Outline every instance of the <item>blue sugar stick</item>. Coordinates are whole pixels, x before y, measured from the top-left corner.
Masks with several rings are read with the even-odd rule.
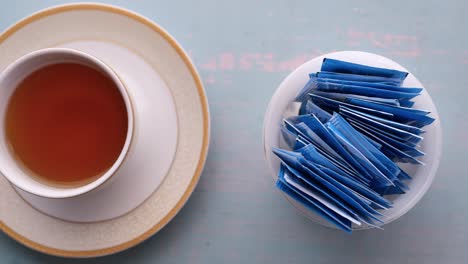
[[[407,77],[408,73],[396,70],[375,67],[354,63],[333,59],[328,58],[324,58],[321,69],[321,71],[352,74],[364,75],[373,76],[377,76],[391,78],[397,78],[403,80]]]

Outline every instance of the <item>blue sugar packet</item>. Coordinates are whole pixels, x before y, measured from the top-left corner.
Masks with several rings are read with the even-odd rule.
[[[359,181],[357,174],[354,170],[350,169],[349,163],[345,165],[337,160],[324,154],[319,152],[314,146],[310,144],[305,146],[297,151],[301,152],[302,155],[305,159],[313,162],[327,167],[341,174],[346,175]]]
[[[392,138],[400,142],[416,148],[416,147],[420,146],[417,144],[422,140],[422,136],[421,138],[413,137],[406,139],[400,137],[396,135],[390,133],[384,130],[382,130],[376,127],[370,127],[368,124],[356,119],[346,117],[347,120],[354,126],[355,123],[359,124],[364,127],[375,135],[379,137],[382,135]],[[385,136],[381,139],[385,140]]]
[[[346,102],[342,102],[325,97],[313,93],[309,93],[310,98],[314,103],[331,113],[334,112],[338,112],[341,105],[344,106],[364,112],[370,114],[386,118],[393,118],[393,114],[386,112],[373,109],[365,107],[356,106],[352,104]]]
[[[367,171],[363,168],[361,164],[355,160],[351,154],[346,151],[346,150],[339,142],[325,127],[315,116],[311,115],[311,119],[305,120],[308,127],[325,142],[337,153],[352,167],[352,169],[359,173],[358,177],[365,182],[369,181],[370,176]]]
[[[344,161],[338,153],[337,153],[312,130],[303,122],[300,123],[296,124],[295,123],[296,129],[297,128],[306,135],[310,141],[315,146],[319,149],[327,153],[332,156],[336,159],[340,161]]]
[[[326,126],[336,137],[347,151],[362,165],[366,172],[366,176],[370,181],[370,183],[374,182],[378,182],[380,184],[384,186],[393,185],[393,181],[390,179],[373,164],[364,154],[360,152],[358,148],[354,145],[331,123],[327,123]]]
[[[283,124],[280,129],[281,132],[283,137],[282,137],[284,141],[289,148],[290,149],[296,150],[301,148],[309,144],[307,139],[300,135],[298,135],[290,131]]]
[[[392,99],[411,99],[419,95],[419,93],[403,92],[398,91],[394,90],[388,90],[370,87],[353,85],[336,83],[327,81],[316,81],[316,90],[330,92],[342,93],[353,94],[371,97],[376,97]]]
[[[386,135],[371,129],[368,127],[354,121],[355,120],[349,119],[351,120],[348,120],[351,125],[362,133],[368,132],[369,133],[374,134],[374,136],[378,137],[382,140],[398,149],[414,157],[424,156],[426,154],[425,153],[421,151],[414,146],[397,140]],[[381,148],[379,149],[382,149],[382,147],[386,148],[386,146],[382,146],[382,144],[380,144]],[[364,133],[363,136],[367,136]],[[364,130],[365,132],[361,131]]]
[[[327,153],[322,151],[320,148],[316,148],[312,143],[303,147],[309,147],[314,148],[315,151],[314,154],[317,153],[317,155],[312,156],[310,150],[305,152],[305,149],[299,149],[295,150],[302,154],[305,159],[309,160],[315,160],[319,159],[322,164],[326,164],[327,163],[331,164],[329,167],[334,169],[356,181],[360,182],[365,185],[370,184],[362,178],[359,173],[357,173],[348,163],[341,161],[343,160],[338,160],[331,156]]]
[[[310,187],[316,190],[323,195],[341,206],[352,215],[355,216],[356,214],[351,207],[357,206],[358,205],[356,201],[341,190],[336,186],[320,176],[316,172],[309,167],[303,165],[302,169],[302,173],[295,174],[299,172],[292,173],[307,184],[306,188]],[[307,163],[307,161],[302,158],[302,162]],[[313,166],[310,162],[309,166]],[[301,158],[298,160],[301,161]]]
[[[327,122],[331,117],[331,114],[327,112],[315,104],[310,100],[308,100],[302,104],[299,113],[299,115],[313,114],[314,115],[323,123]]]
[[[304,135],[305,138],[299,136],[301,140],[305,145],[310,144],[314,145],[317,149],[317,151],[327,158],[334,164],[339,167],[343,170],[355,176],[357,175],[356,171],[330,146],[317,134],[312,130],[316,124],[314,126],[313,122],[317,122],[316,118],[310,115],[301,116],[295,117],[286,122],[295,130],[297,134]],[[289,140],[291,140],[291,134],[294,134],[289,131]],[[303,122],[312,123],[310,127]],[[294,122],[301,122],[297,124]],[[307,120],[312,119],[314,120]]]
[[[301,139],[304,143],[308,144],[312,144],[317,147],[317,148],[334,156],[338,159],[342,160],[340,156],[331,148],[313,131],[302,121],[309,122],[304,117],[310,117],[310,115],[306,115],[302,116],[297,116],[284,120],[284,124],[289,128],[291,134],[294,134]]]
[[[375,208],[382,209],[384,208],[380,206],[375,206],[375,203],[371,201],[371,200],[357,192],[345,184],[343,184],[339,181],[334,178],[336,177],[331,176],[322,169],[326,168],[318,164],[314,164],[320,171],[320,172],[333,180],[337,187],[346,189],[347,191],[351,193],[353,198],[364,208],[370,208],[369,212],[372,212]],[[378,213],[374,215],[380,215],[380,213]],[[349,179],[346,176],[345,179]],[[365,188],[369,189],[369,186]]]
[[[414,155],[409,154],[401,150],[389,143],[376,136],[375,137],[375,133],[376,132],[372,133],[363,127],[361,126],[356,126],[360,131],[361,132],[365,134],[382,144],[382,152],[386,154],[386,156],[387,156],[395,161],[404,162],[411,162],[409,163],[424,165],[421,161],[417,160]]]
[[[324,218],[326,220],[334,225],[338,228],[348,233],[351,233],[351,222],[348,220],[342,217],[326,207],[315,200],[312,199],[305,194],[285,183],[284,181],[278,180],[276,183],[277,188],[284,192],[290,197],[306,207],[313,212]]]
[[[302,141],[308,145],[312,145],[316,147],[320,152],[328,153],[328,155],[334,156],[339,159],[340,159],[339,155],[337,155],[332,149],[331,152],[329,148],[305,123],[301,122],[300,123],[294,124],[293,124],[295,128],[303,134],[306,138],[306,140],[302,140],[302,136],[301,138],[301,142]]]
[[[310,144],[316,147],[317,151],[328,159],[334,164],[339,167],[343,170],[351,174],[356,176],[357,174],[349,164],[324,141],[307,126],[303,124],[306,123],[293,124],[291,120],[291,126],[294,126],[295,129],[302,134],[303,134],[308,138],[305,138],[300,135],[298,135],[296,140],[300,141],[303,145],[301,146]],[[296,143],[294,150],[298,149],[296,146],[300,146]]]
[[[332,177],[339,182],[353,190],[357,194],[369,201],[369,204],[373,204],[382,209],[391,208],[392,204],[391,202],[379,195],[379,194],[368,187],[345,176],[341,175],[326,167],[318,165],[319,168],[328,175]]]
[[[389,178],[385,176],[385,173],[381,171],[382,169],[377,166],[370,161],[365,155],[361,153],[356,149],[352,149],[352,144],[351,144],[349,149],[356,155],[361,155],[361,161],[366,164],[366,169],[370,170],[373,177],[371,181],[370,186],[372,188],[386,186],[394,185],[394,181],[395,181],[397,177],[394,177],[394,179]]]
[[[326,127],[337,139],[346,151],[357,161],[359,165],[362,169],[358,172],[366,179],[369,184],[376,179],[385,178],[385,174],[384,176],[355,146],[345,138],[345,136],[340,133],[333,125],[327,122]],[[391,184],[390,180],[387,181]]]
[[[308,208],[310,208],[310,205],[313,205],[312,209],[316,209],[312,211],[314,211],[327,220],[338,227],[339,229],[343,230],[348,233],[351,233],[351,226],[352,222],[334,211],[327,207],[316,199],[312,198],[306,193],[295,187],[294,184],[289,184],[284,181],[277,181],[277,187],[286,192],[289,196],[293,198],[297,201],[301,203]],[[288,187],[285,191],[284,187]]]
[[[402,87],[399,85],[393,85],[378,83],[361,82],[357,81],[336,80],[332,79],[324,78],[317,77],[316,80],[319,82],[330,82],[340,84],[350,85],[354,86],[358,86],[374,88],[386,90],[403,92],[408,93],[417,93],[419,94],[423,89],[424,88],[412,87]],[[312,78],[310,79],[314,78],[316,77],[310,77]]]
[[[311,144],[309,144],[300,149],[296,151],[300,152],[305,159],[309,160],[327,167],[340,173],[344,173],[344,171],[327,158],[317,151],[316,147]]]
[[[408,191],[410,189],[409,186],[408,186],[401,180],[399,179],[395,181],[396,186],[403,190],[404,191]]]
[[[396,186],[387,186],[383,187],[377,187],[376,190],[379,194],[383,195],[387,195],[402,194],[406,193],[404,190]]]
[[[353,81],[369,83],[377,83],[400,86],[402,84],[403,80],[399,78],[387,77],[374,76],[362,75],[353,74],[339,73],[322,71],[315,73],[309,74],[309,77],[313,77],[329,79],[338,80],[349,81]]]
[[[382,147],[382,145],[378,143],[374,140],[364,135],[363,135],[374,147],[380,150]]]
[[[310,197],[315,199],[324,205],[329,209],[351,221],[351,222],[360,226],[362,222],[374,225],[374,221],[379,221],[377,217],[367,211],[352,198],[328,182],[319,177],[306,167],[304,167],[305,173],[308,176],[300,175],[296,176],[297,171],[292,173],[286,166],[286,170],[290,173],[285,175],[285,179],[287,183],[293,186]],[[359,208],[357,211],[351,204]],[[309,177],[311,176],[317,177],[316,179]]]
[[[355,178],[359,181],[359,175],[347,162],[342,160],[341,158],[337,159],[321,149],[316,146],[312,144],[308,144],[314,146],[315,150],[332,164],[343,171],[351,177]],[[299,149],[297,149],[297,151],[302,151]]]
[[[401,99],[400,101],[399,99],[400,106],[403,107],[411,108],[414,104],[414,102],[409,99]]]
[[[367,157],[375,166],[391,180],[395,179],[400,172],[400,170],[397,165],[371,144],[357,131],[344,119],[338,114],[334,114],[332,118],[329,123],[331,123],[353,144]]]
[[[284,140],[288,142],[293,142],[287,145],[291,148],[294,143],[293,144],[294,139],[295,141],[296,134],[294,134],[288,130],[283,126],[282,125],[281,130],[282,132],[284,137],[288,138]],[[290,117],[288,120],[293,124],[303,119],[297,116],[295,117]],[[380,149],[382,147],[380,144],[369,138],[367,138],[368,141],[373,144],[376,148]],[[311,116],[313,115],[323,123],[327,123],[322,120],[316,115],[315,114],[309,115],[310,114],[306,114],[304,115],[299,115],[305,117],[312,118]],[[316,143],[322,143],[325,145],[329,145],[322,141],[320,139],[316,139],[316,141],[321,141]],[[327,122],[331,117],[332,115],[327,113],[328,116],[329,114],[329,118],[327,118]]]
[[[317,167],[313,163],[301,158],[298,160],[303,164],[304,168],[308,175],[322,184],[327,187],[330,191],[334,193],[346,202],[350,206],[357,210],[357,215],[365,219],[370,222],[373,221],[366,218],[369,217],[377,221],[381,221],[377,218],[373,217],[373,215],[377,215],[382,216],[382,214],[375,210],[362,200],[348,187],[335,180],[334,178],[325,173]]]
[[[329,202],[331,201],[337,203],[338,201],[338,205],[343,206],[345,207],[341,207],[341,209],[342,210],[348,211],[348,214],[355,217],[353,218],[357,221],[361,221],[370,225],[373,225],[373,220],[378,221],[380,221],[379,220],[371,215],[364,214],[356,216],[350,208],[345,206],[337,197],[333,198],[334,197],[329,195],[327,196],[325,195],[327,194],[322,192],[322,196],[323,195],[329,199],[332,199],[327,201]],[[286,162],[290,164],[295,167],[299,166],[298,165],[296,161],[293,160],[300,156],[298,155],[290,152],[288,157],[286,158],[282,157],[283,162]],[[355,197],[354,197],[352,201],[348,199],[348,203],[354,204],[354,207],[356,207],[356,202],[362,201],[360,200],[356,201],[356,199],[360,199]],[[319,186],[315,183],[311,182],[309,178],[308,183],[317,188],[319,188]],[[335,195],[339,195],[339,197],[343,198],[343,193],[338,193]],[[347,194],[349,199],[349,196],[351,192],[349,192],[345,194]],[[299,174],[296,170],[295,174],[299,175]],[[294,171],[294,169],[290,168],[291,171]],[[326,184],[328,183],[322,182],[322,184]],[[334,188],[329,186],[328,184],[328,188]],[[306,178],[302,177],[304,181]],[[318,189],[316,189],[316,191],[321,191]],[[303,160],[305,160],[302,158],[298,158]],[[340,188],[339,186],[335,188]],[[305,170],[304,168],[301,169]],[[298,182],[295,183],[298,184]],[[300,186],[295,186],[298,187]]]
[[[340,114],[349,119],[360,121],[362,123],[366,124],[371,127],[374,128],[374,127],[387,132],[405,140],[413,142],[418,142],[422,140],[422,136],[403,130],[394,127],[369,118],[365,117],[354,112],[349,111],[345,108],[341,108],[340,110]]]
[[[302,156],[299,152],[289,151],[281,149],[275,148],[272,149],[273,153],[280,159],[282,163],[288,166],[288,168],[292,168],[296,170],[300,170],[302,166],[298,160],[298,158]]]
[[[352,74],[364,75],[377,76],[391,78],[397,78],[403,80],[407,77],[408,73],[396,70],[375,67],[353,63],[343,61],[329,58],[324,58],[321,69],[321,71]]]
[[[352,139],[348,137],[347,139],[350,144],[354,146],[356,150],[351,150],[359,156],[361,161],[365,163],[366,167],[373,176],[373,181],[377,181],[383,185],[391,185],[392,183],[397,177],[400,172],[398,166],[386,156],[381,151],[374,148],[374,151],[370,151],[358,143]],[[371,152],[378,153],[375,155]]]
[[[304,102],[306,99],[307,101],[307,95],[311,90],[315,89],[316,85],[316,80],[311,78],[309,80],[301,90],[298,94],[295,99],[295,101],[300,102]]]
[[[273,148],[272,150],[275,155],[284,163],[297,170],[300,170],[300,166],[297,159],[303,157],[302,155],[302,151],[303,150],[299,149],[296,151],[290,151],[282,149],[277,148]],[[316,149],[318,154],[325,159],[330,162],[331,165],[334,165],[334,168],[337,168],[338,171],[343,172],[343,171],[349,173],[350,177],[354,177],[354,176],[353,172],[350,172],[346,167],[342,167],[341,163],[338,162],[331,157],[329,155],[328,157],[326,153],[320,151],[320,149]],[[304,146],[302,142],[301,144],[302,148]],[[305,146],[314,146],[310,144],[308,145]]]
[[[354,116],[350,115],[343,111],[339,113],[350,123],[354,126],[355,123],[359,124],[369,129],[366,129],[380,135],[378,136],[382,138],[380,139],[387,140],[384,138],[389,137],[408,145],[410,147],[416,147],[419,142],[424,138],[417,135],[412,134],[408,132],[396,129],[392,127],[386,127],[380,123],[368,122],[359,120]],[[380,136],[382,133],[384,136]]]
[[[398,114],[404,116],[406,113],[407,115],[424,116],[430,114],[430,112],[429,111],[411,108],[394,106],[373,102],[366,101],[358,98],[356,99],[351,98],[347,101],[356,105],[364,105],[361,107],[368,107],[374,109],[381,109],[381,111],[385,111],[393,113],[396,115]]]
[[[344,102],[349,98],[355,98],[365,100],[372,101],[380,103],[392,105],[399,106],[400,104],[398,99],[390,99],[375,97],[370,97],[352,94],[339,93],[329,92],[320,91],[316,90],[313,90],[309,92],[311,93],[325,97],[335,100],[339,101]]]
[[[352,120],[347,120],[349,121],[351,125],[361,132],[365,136],[369,137],[369,133],[374,136],[379,138],[387,143],[383,147],[380,143],[381,148],[380,149],[384,148],[388,148],[386,145],[389,144],[402,151],[413,157],[416,157],[425,155],[425,153],[419,150],[413,145],[408,144],[404,142],[399,141],[393,138],[374,130],[373,130],[366,126],[362,125],[362,123],[358,123],[351,119]]]
[[[336,80],[324,79],[313,77],[312,76],[296,98],[296,101],[303,102],[307,99],[307,94],[313,91],[317,91],[317,86],[318,82],[326,82],[342,84],[348,85],[363,86],[367,86],[371,88],[384,89],[403,92],[405,93],[409,92],[418,93],[423,89],[421,88],[404,88],[398,87],[379,84],[372,84],[366,85],[366,83],[360,82],[352,82]],[[373,101],[395,105],[400,105],[399,100],[397,99],[389,98],[372,97],[354,94],[349,94],[335,93],[333,99],[342,101],[350,96]],[[302,105],[301,112],[303,112],[305,105]],[[390,89],[387,87],[394,87],[396,88]],[[408,100],[407,98],[402,100]]]
[[[297,135],[292,132],[288,130],[285,126],[281,126],[280,129],[281,133],[283,137],[282,137],[289,148],[294,149],[294,147],[296,143]]]
[[[284,168],[282,165],[279,172],[279,178],[276,183],[277,187],[284,192],[289,196],[303,205],[312,211],[316,213],[345,232],[351,233],[351,222],[345,218],[332,211],[316,200],[309,197],[300,191],[295,189],[287,184],[284,179]]]
[[[420,128],[413,126],[405,124],[382,118],[371,115],[352,109],[345,106],[340,106],[340,113],[343,109],[344,112],[349,112],[349,113],[354,115],[359,119],[363,121],[366,119],[369,119],[374,120],[383,124],[412,133],[418,135],[424,133],[424,130]]]
[[[360,225],[360,223],[357,219],[356,215],[351,208],[344,203],[340,198],[332,194],[327,192],[321,185],[314,180],[304,177],[304,175],[298,171],[290,167],[285,164],[283,164],[285,167],[285,171],[283,180],[289,185],[305,194],[310,198],[314,199],[318,201],[327,207],[331,210],[337,213],[341,216],[347,219],[356,224]]]
[[[366,197],[362,195],[361,194],[356,192],[357,191],[352,190],[352,192],[354,192],[356,196],[358,196],[362,201],[366,203],[372,208],[376,210],[381,210],[379,209],[388,210],[388,208],[385,208],[380,205],[373,202]],[[377,195],[381,196],[382,195],[377,193]]]
[[[289,118],[288,120],[300,131],[309,138],[311,142],[320,148],[326,151],[334,156],[338,159],[343,160],[339,154],[334,151],[332,147],[331,147],[322,139],[325,134],[321,134],[320,125],[321,121],[315,115],[311,114],[301,115]],[[318,131],[318,134],[315,132]]]
[[[396,162],[407,163],[417,164],[421,165],[425,165],[422,161],[418,160],[415,156],[401,150],[383,141],[381,141],[385,146],[386,147],[382,148],[382,152],[386,154],[389,157]]]
[[[339,153],[335,150],[336,148],[340,149],[338,144],[336,144],[335,149],[327,143],[326,141],[331,140],[333,145],[333,138],[328,138],[326,131],[322,124],[318,121],[316,117],[311,115],[304,115],[302,116],[298,116],[290,120],[292,123],[301,121],[305,123],[296,124],[296,128],[308,137],[309,141],[310,142],[317,147],[319,151],[322,150],[328,154],[330,154],[325,156],[333,156],[332,161],[334,160],[338,162],[337,166],[338,166],[347,172],[359,178],[359,175],[356,170],[350,163],[346,161],[346,158],[343,159],[342,156],[347,154]],[[316,130],[318,134],[314,132]]]
[[[313,143],[308,138],[308,136],[306,135],[294,125],[295,124],[290,121],[292,120],[284,119],[283,122],[284,127],[290,132],[298,137],[300,137],[302,141],[303,141],[308,144],[309,144]]]
[[[307,143],[299,138],[297,138],[293,150],[296,151],[299,149],[300,149],[308,145]]]
[[[378,143],[374,140],[364,135],[363,134],[363,138],[364,138],[377,149],[381,150],[379,149],[381,149],[382,145]]]
[[[401,171],[399,175],[399,179],[402,180],[410,180],[413,178],[404,171],[400,168]]]
[[[402,182],[398,180],[396,181],[395,182],[395,186],[387,186],[375,187],[375,191],[380,194],[383,195],[402,194],[406,193],[406,192],[409,188]]]
[[[431,124],[435,119],[426,115],[431,112],[411,108],[391,106],[362,100],[358,99],[349,99],[348,103],[359,106],[387,112],[394,114],[394,120],[400,122],[410,125],[420,127]]]

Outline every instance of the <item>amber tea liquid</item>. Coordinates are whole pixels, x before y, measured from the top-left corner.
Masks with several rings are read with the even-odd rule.
[[[117,87],[110,78],[97,70],[83,65],[72,63],[63,63],[46,66],[34,72],[24,79],[17,87],[11,97],[7,108],[5,126],[6,138],[15,157],[29,172],[40,179],[49,183],[68,186],[87,183],[97,178],[109,169],[117,159],[125,143],[128,125],[127,113],[124,101]]]

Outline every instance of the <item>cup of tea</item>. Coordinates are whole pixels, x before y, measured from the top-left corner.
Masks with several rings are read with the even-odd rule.
[[[0,75],[0,172],[15,186],[29,193],[48,198],[69,198],[87,193],[103,185],[114,175],[124,161],[131,145],[134,126],[134,116],[130,98],[125,86],[111,67],[93,56],[73,49],[57,48],[49,48],[30,53],[20,58],[7,67]]]

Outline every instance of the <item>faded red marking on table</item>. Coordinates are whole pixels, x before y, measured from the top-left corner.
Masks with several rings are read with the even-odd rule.
[[[244,71],[272,73],[277,72],[289,72],[295,69],[300,65],[314,57],[334,51],[335,50],[329,50],[314,49],[306,53],[294,54],[286,58],[272,51],[262,52],[242,52],[224,51],[206,58],[200,59],[198,64],[201,70],[212,72],[219,71],[225,72],[234,71]],[[361,47],[372,46],[378,49],[376,52],[388,56],[411,58],[418,58],[424,56],[446,56],[451,55],[453,51],[442,49],[425,49],[421,48],[421,41],[418,36],[410,34],[398,32],[383,33],[371,31],[364,31],[353,28],[342,28],[338,27],[334,29],[334,34],[343,36],[346,45],[352,49],[358,49],[355,47]],[[295,34],[286,37],[291,40],[296,41],[309,42],[313,43],[314,36],[305,34]],[[464,52],[460,58],[459,63],[468,64],[468,52]],[[216,83],[214,75],[209,77],[207,84],[212,84]],[[224,81],[225,84],[231,84],[233,80]]]
[[[236,55],[236,54],[228,52],[224,52],[201,61],[199,65],[200,69],[208,71],[233,71],[237,70],[246,71],[278,72],[286,72],[291,71],[298,67],[298,66],[311,59],[322,54],[327,53],[321,50],[316,50],[306,54],[301,54],[288,58],[281,58],[270,52],[264,53],[257,52],[255,53],[245,53]]]
[[[263,53],[258,52],[254,53],[246,53],[236,54],[228,52],[223,52],[219,54],[203,60],[199,64],[199,69],[211,72],[220,71],[228,72],[231,71],[257,71],[270,73],[277,72],[289,72],[295,69],[302,64],[313,58],[328,53],[336,51],[334,50],[318,50],[318,49],[309,53],[297,54],[287,58],[277,56],[271,52]],[[383,50],[380,52],[376,52],[388,56],[409,57],[411,58],[423,56],[445,56],[450,55],[450,51],[437,49],[433,50],[422,50],[418,48],[417,49],[397,50]],[[468,64],[468,51],[462,53],[461,59],[461,63]],[[214,80],[210,80],[210,83],[214,83]]]
[[[200,67],[205,70],[209,70],[213,71],[217,70],[217,63],[216,58],[209,58],[208,61],[200,64]]]
[[[421,56],[422,52],[420,46],[419,39],[416,35],[403,34],[385,33],[381,33],[370,31],[361,31],[351,28],[346,31],[347,43],[350,46],[360,46],[364,44],[370,44],[377,48],[384,50],[389,54],[407,57],[416,57]]]
[[[235,67],[235,57],[233,53],[221,53],[219,56],[219,68],[222,70],[233,70]]]

